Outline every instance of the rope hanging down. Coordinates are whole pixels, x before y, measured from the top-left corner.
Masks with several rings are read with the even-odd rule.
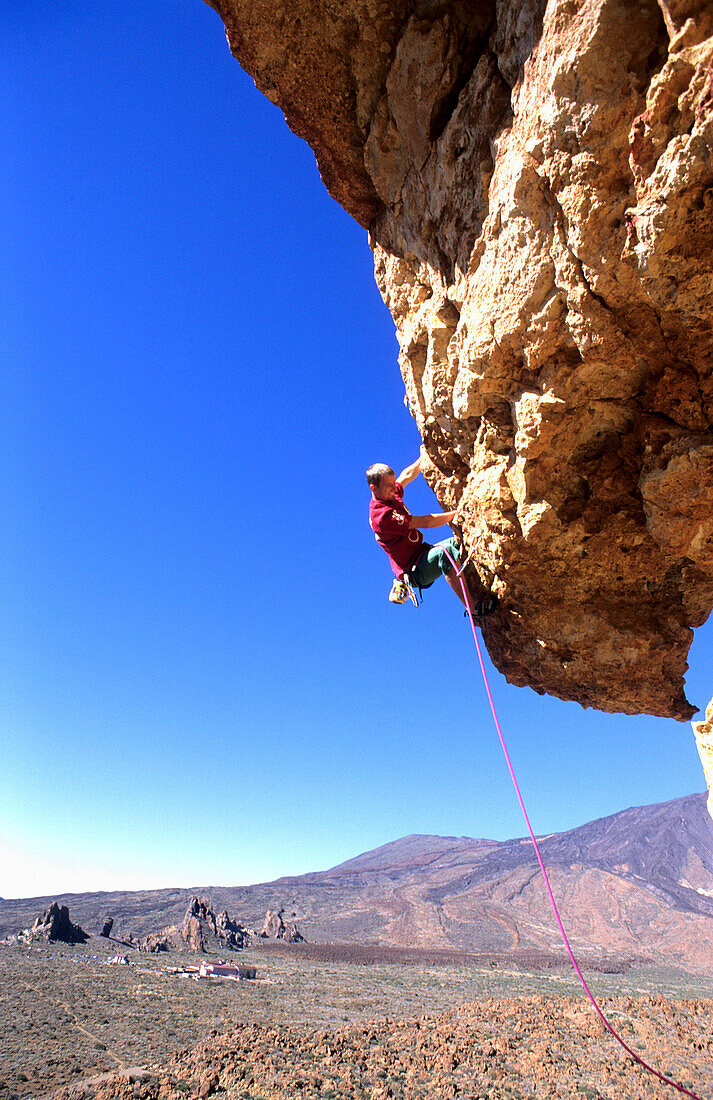
[[[695,1100],[702,1100],[699,1096],[656,1070],[631,1049],[608,1021],[591,992],[575,958],[563,925],[535,835],[528,816],[496,711],[488,680],[471,608],[469,594],[462,576],[463,569],[459,569],[447,549],[446,554],[455,570],[460,581],[466,608],[472,631],[482,675],[494,722],[521,810],[532,842],[554,914],[569,957],[581,984],[603,1025],[624,1050],[642,1067],[661,1081]]]

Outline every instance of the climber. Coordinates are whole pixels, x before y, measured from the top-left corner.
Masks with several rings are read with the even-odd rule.
[[[421,463],[426,456],[423,446],[418,459],[399,474],[398,479],[390,466],[380,463],[370,466],[365,475],[373,496],[369,508],[369,521],[378,543],[386,552],[396,577],[389,598],[394,603],[404,602],[412,585],[420,590],[430,587],[440,575],[445,575],[447,582],[465,606],[465,599],[459,577],[447,555],[458,561],[460,551],[454,536],[436,545],[426,544],[420,529],[436,528],[451,523],[455,517],[456,510],[413,517],[403,502],[403,489],[421,473]],[[475,615],[484,616],[495,610],[497,598],[488,594],[471,609]]]

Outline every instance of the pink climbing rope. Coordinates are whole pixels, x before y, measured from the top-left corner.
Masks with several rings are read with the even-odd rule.
[[[444,546],[445,552],[452,564],[460,581],[466,608],[472,630],[482,675],[494,722],[519,804],[531,838],[552,908],[567,952],[581,984],[603,1025],[626,1052],[642,1067],[661,1081],[695,1100],[702,1100],[699,1096],[661,1073],[651,1066],[630,1048],[608,1021],[591,992],[575,958],[563,925],[535,835],[528,816],[496,711],[488,680],[471,608],[469,596],[462,575],[450,554]]]

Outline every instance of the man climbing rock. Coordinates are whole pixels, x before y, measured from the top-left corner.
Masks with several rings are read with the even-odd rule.
[[[396,578],[389,598],[394,602],[402,602],[406,597],[405,580],[418,589],[429,588],[439,576],[445,575],[448,584],[465,605],[465,601],[460,582],[446,551],[457,561],[459,557],[459,547],[454,536],[434,546],[425,542],[420,530],[439,527],[451,523],[456,515],[455,511],[413,516],[403,503],[403,489],[418,476],[425,453],[422,447],[419,458],[399,474],[398,479],[390,466],[380,463],[370,466],[365,475],[373,496],[369,508],[369,521],[378,543],[386,551]],[[474,614],[482,616],[490,613],[496,606],[496,597],[488,595],[471,608]]]

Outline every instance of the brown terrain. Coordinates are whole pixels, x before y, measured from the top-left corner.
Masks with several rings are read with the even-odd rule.
[[[537,998],[469,1005],[438,1016],[397,1023],[386,1021],[334,1030],[306,1031],[291,1027],[274,1028],[245,1025],[224,1036],[209,1039],[194,1050],[178,1054],[155,1075],[117,1077],[92,1091],[97,1100],[138,1096],[150,1100],[169,1100],[186,1093],[202,1098],[215,1093],[246,1097],[337,1097],[385,1100],[389,1097],[415,1098],[566,1096],[653,1098],[661,1096],[662,1083],[619,1057],[603,1025],[586,1006],[565,998]],[[664,1075],[710,1095],[712,1084],[710,1022],[713,1002],[685,1002],[673,1005],[665,1001],[619,998],[604,1006],[632,1044],[662,1066],[660,1050],[666,1048]],[[72,1090],[58,1094],[64,1100],[77,1093]]]
[[[562,946],[529,838],[502,842],[464,837],[410,836],[383,846],[326,871],[245,887],[202,887],[191,892],[209,896],[215,908],[237,914],[244,927],[259,931],[265,927],[266,909],[285,916],[285,927],[295,924],[308,941],[430,949],[439,948],[533,960],[542,952],[562,957]],[[713,961],[713,825],[706,811],[706,794],[698,794],[656,805],[634,808],[540,840],[541,850],[575,955],[596,966],[638,959],[710,971]],[[164,891],[66,896],[59,898],[86,932],[99,932],[108,914],[114,918],[113,936],[143,938],[192,924],[186,907],[191,891]],[[29,926],[52,899],[0,900],[0,937]],[[225,950],[226,941],[210,935],[210,926],[203,931],[210,950]]]
[[[693,628],[704,622],[713,604],[713,11],[707,0],[328,0],[208,0],[222,17],[233,54],[314,151],[326,188],[369,231],[378,286],[395,322],[406,396],[430,459],[424,471],[444,508],[458,508],[456,527],[474,558],[470,581],[498,592],[502,609],[482,627],[490,657],[510,682],[605,710],[692,717],[682,684]]]
[[[130,1097],[163,1100],[223,1093],[230,1097],[358,1097],[551,1096],[660,1097],[662,1086],[637,1068],[603,1029],[576,982],[544,900],[529,842],[412,836],[371,851],[330,870],[251,887],[153,893],[78,895],[47,906],[42,899],[0,902],[3,932],[31,931],[0,946],[0,1100],[22,1100],[68,1089],[78,1098]],[[712,1096],[710,968],[713,937],[713,828],[702,793],[655,806],[635,808],[541,840],[542,850],[576,954],[616,1028],[634,1051],[702,1096]],[[198,977],[196,958],[214,964],[231,953],[256,980]],[[85,942],[63,943],[50,937],[61,927],[75,939],[79,924],[92,934]],[[155,936],[171,941],[161,954],[146,954]],[[290,943],[295,920],[310,942]],[[241,920],[217,913],[207,893]]]
[[[213,1094],[258,1100],[278,1096],[352,1097],[557,1096],[655,1097],[662,1094],[606,1035],[578,989],[571,967],[532,972],[489,960],[458,960],[412,951],[407,959],[399,949],[374,949],[376,957],[347,962],[333,946],[330,960],[316,960],[291,947],[241,951],[240,960],[256,970],[257,981],[194,980],[187,971],[195,956],[129,954],[128,964],[113,963],[114,945],[98,937],[82,946],[37,942],[29,949],[20,945],[0,948],[0,1100],[29,1100],[49,1096],[93,1100],[112,1097],[200,1098]],[[623,974],[588,973],[588,979],[614,1026],[637,1054],[705,1097],[712,1095],[710,979],[689,977],[671,968],[643,966]]]

